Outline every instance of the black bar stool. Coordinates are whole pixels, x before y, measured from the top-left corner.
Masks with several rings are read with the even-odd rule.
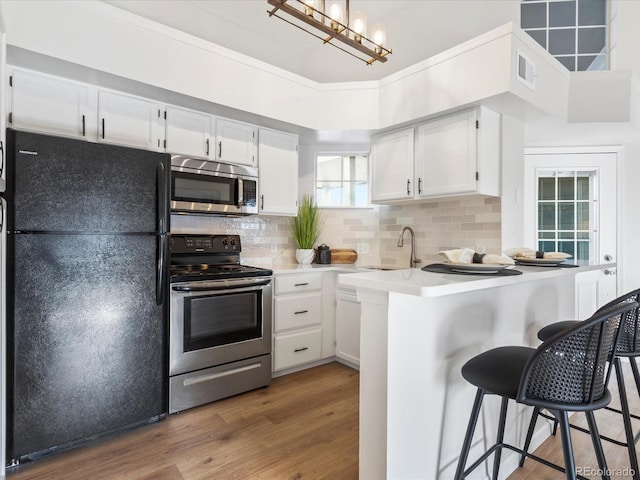
[[[567,479],[585,478],[577,476],[569,428],[568,412],[584,411],[587,416],[595,452],[604,479],[608,479],[606,463],[593,412],[609,404],[611,396],[605,384],[610,368],[607,364],[608,352],[616,347],[621,317],[627,312],[638,307],[638,302],[629,302],[595,314],[590,318],[575,325],[546,341],[536,349],[516,346],[494,348],[471,359],[462,368],[462,375],[469,382],[477,387],[477,391],[455,476],[456,480],[463,479],[491,455],[495,452],[493,463],[493,480],[498,478],[502,449],[507,448],[565,473]],[[504,432],[509,398],[519,403],[546,409],[559,421],[565,468],[560,467],[514,446],[504,443]],[[494,394],[502,397],[496,443],[465,470],[466,464],[483,399],[485,394]]]
[[[621,358],[625,357],[629,359],[637,390],[640,397],[640,373],[637,366],[636,357],[640,356],[640,308],[636,308],[625,313],[619,327],[620,332],[615,350],[609,351],[609,360],[613,365],[615,369],[621,408],[620,410],[607,406],[606,409],[622,415],[626,442],[621,442],[600,434],[601,439],[627,448],[634,480],[640,480],[638,457],[635,445],[640,437],[640,433],[634,434],[630,418],[640,419],[639,417],[630,413],[627,393],[623,375]],[[541,329],[537,334],[538,338],[544,342],[572,327],[579,322],[573,321],[564,321],[551,324]],[[631,302],[640,302],[640,289],[636,289],[615,299],[599,309],[596,314],[616,306]],[[535,408],[530,423],[523,451],[528,451],[538,416],[549,417],[542,413],[542,409]],[[586,433],[591,433],[586,429],[572,425],[570,427]],[[520,462],[520,467],[524,464],[526,456],[522,455]],[[554,422],[554,433],[555,435],[558,422]]]

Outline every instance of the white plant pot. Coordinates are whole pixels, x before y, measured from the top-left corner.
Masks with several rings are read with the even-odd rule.
[[[295,257],[299,264],[311,264],[314,258],[315,254],[314,249],[296,249]]]

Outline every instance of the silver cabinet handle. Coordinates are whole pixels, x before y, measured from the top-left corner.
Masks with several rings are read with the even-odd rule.
[[[210,148],[210,141],[207,137],[206,142],[206,156],[209,156]]]
[[[422,192],[422,180],[423,179],[419,178],[418,185],[418,193],[421,194]]]
[[[219,145],[219,158],[222,158],[222,143],[220,140]]]

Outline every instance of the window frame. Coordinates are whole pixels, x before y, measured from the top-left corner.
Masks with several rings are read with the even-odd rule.
[[[598,57],[604,57],[604,64],[602,69],[596,71],[605,71],[610,69],[611,62],[610,57],[611,32],[610,23],[610,7],[608,1],[603,0],[605,5],[604,24],[580,24],[580,5],[579,0],[575,0],[575,25],[557,26],[550,26],[550,18],[551,4],[559,4],[567,2],[572,0],[521,0],[520,15],[520,25],[523,31],[529,34],[538,43],[533,33],[544,33],[545,46],[541,46],[569,70],[573,72],[590,70],[579,70],[580,58],[595,57],[589,65],[598,62]],[[590,29],[604,29],[604,45],[602,52],[579,53],[580,45],[580,32]],[[549,51],[550,33],[551,31],[573,30],[573,36],[574,44],[573,53],[562,53],[554,54]],[[546,25],[543,27],[522,27],[522,5],[537,5],[545,4]],[[572,59],[574,67],[570,70],[562,59]]]
[[[367,189],[367,201],[366,205],[353,206],[349,205],[322,205],[318,204],[318,207],[322,209],[371,209],[375,207],[371,203],[371,174],[370,151],[362,150],[316,150],[313,157],[314,173],[313,186],[314,196],[318,202],[317,194],[318,184],[318,158],[322,156],[347,157],[354,156],[362,156],[367,158],[367,177],[366,181]],[[341,186],[345,183],[342,179],[341,182]]]

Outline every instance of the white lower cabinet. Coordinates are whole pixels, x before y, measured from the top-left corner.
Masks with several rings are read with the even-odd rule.
[[[337,359],[353,367],[359,367],[360,359],[360,322],[361,306],[354,289],[339,286],[337,292],[336,315],[335,319],[336,331],[336,350],[335,354]]]
[[[294,367],[322,359],[323,350],[322,346],[323,334],[322,321],[323,317],[322,298],[322,273],[316,272],[309,273],[277,274],[275,280],[273,303],[274,333],[274,361],[273,370],[278,371]]]
[[[274,342],[274,371],[277,371],[320,359],[321,355],[322,332],[320,327],[309,330],[300,332],[276,334]]]

